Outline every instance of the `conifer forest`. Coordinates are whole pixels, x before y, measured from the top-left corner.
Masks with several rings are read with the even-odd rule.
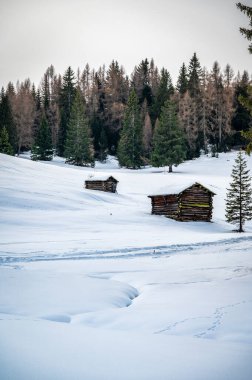
[[[234,1],[166,0],[149,1],[143,0],[44,0],[0,0],[1,23],[0,102],[0,380],[252,380],[252,374],[252,43],[252,7]]]
[[[25,150],[31,150],[33,159],[52,160],[52,153],[65,157],[68,162],[77,165],[93,165],[95,160],[105,161],[107,154],[118,156],[120,165],[131,168],[138,168],[148,164],[157,165],[169,165],[178,163],[185,159],[192,159],[199,156],[200,152],[210,152],[213,156],[226,151],[235,146],[243,146],[246,141],[241,132],[249,131],[252,119],[250,112],[238,99],[249,97],[251,78],[248,72],[234,73],[229,63],[223,70],[216,60],[210,70],[202,67],[195,52],[188,64],[182,64],[175,84],[166,68],[159,69],[153,60],[143,59],[134,69],[131,75],[126,74],[124,68],[116,61],[112,61],[108,68],[100,67],[96,72],[87,64],[76,72],[69,66],[63,75],[57,74],[52,64],[45,72],[40,83],[37,87],[28,79],[15,85],[11,82],[1,90],[0,113],[0,132],[8,145],[8,151],[16,155]],[[161,140],[164,147],[174,144],[176,148],[176,157],[170,159],[162,153]],[[169,131],[165,133],[166,123],[171,124]],[[42,135],[44,148],[38,145]]]

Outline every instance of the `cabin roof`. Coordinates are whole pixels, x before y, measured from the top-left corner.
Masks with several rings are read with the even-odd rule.
[[[109,181],[107,180],[111,179],[116,182],[118,182],[118,180],[116,180],[113,176],[109,175],[93,175],[89,176],[86,180],[87,181]]]
[[[148,197],[152,198],[153,197],[159,196],[174,195],[178,195],[182,193],[186,190],[190,188],[195,185],[199,185],[213,195],[216,195],[212,190],[208,188],[197,182],[190,182],[192,183],[184,184],[172,184],[160,189],[157,193],[149,195]],[[212,188],[212,185],[207,185],[211,188]]]

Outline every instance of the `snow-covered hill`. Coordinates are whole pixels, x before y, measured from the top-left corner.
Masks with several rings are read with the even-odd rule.
[[[169,174],[160,169],[149,168],[135,171],[120,169],[114,159],[110,158],[107,164],[98,164],[95,169],[66,166],[60,158],[48,163],[37,163],[26,159],[0,155],[0,379],[60,379],[185,380],[220,380],[249,380],[252,375],[251,355],[252,331],[251,325],[252,313],[252,222],[246,223],[246,234],[232,232],[233,227],[225,222],[225,198],[236,153],[220,154],[219,159],[203,156],[196,160],[185,162]],[[182,223],[151,214],[149,194],[158,193],[159,189],[174,185],[185,185],[197,181],[216,192],[214,199],[213,223],[192,222]],[[83,189],[83,183],[91,173],[99,175],[110,174],[119,180],[117,195]],[[252,157],[248,157],[248,166],[252,171]]]
[[[230,174],[236,153],[221,155],[220,159],[203,157],[197,160],[187,162],[175,169],[173,174],[164,173],[162,169],[158,170],[151,168],[136,171],[119,169],[113,161],[94,169],[66,166],[57,160],[56,165],[36,162],[1,155],[0,161],[1,169],[1,196],[0,200],[2,228],[1,251],[7,257],[13,253],[23,255],[64,255],[88,253],[95,251],[112,251],[120,249],[144,248],[153,249],[160,246],[169,246],[173,244],[183,244],[213,241],[238,237],[232,232],[233,226],[226,224],[224,216],[226,189],[230,181]],[[215,193],[214,202],[213,223],[179,223],[164,217],[151,215],[151,202],[147,196],[172,185],[185,185],[193,182],[199,182],[206,186],[211,186]],[[111,174],[119,180],[118,193],[112,194],[92,191],[83,189],[84,180],[94,172],[98,174],[106,173]],[[247,232],[252,232],[252,223],[246,225]],[[252,166],[252,158],[249,158],[249,165]]]

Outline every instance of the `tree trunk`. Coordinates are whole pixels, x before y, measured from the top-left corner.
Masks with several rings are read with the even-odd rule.
[[[240,162],[239,176],[239,180],[240,184],[239,189],[240,187],[239,201],[240,205],[239,203],[239,228],[238,232],[244,232],[242,226],[242,197],[241,193],[242,179],[241,173],[242,171],[241,164]]]
[[[21,149],[22,145],[20,140],[19,139],[18,146],[18,151],[17,154],[19,158],[21,151]]]
[[[172,165],[169,165],[169,173],[173,172],[172,171]]]

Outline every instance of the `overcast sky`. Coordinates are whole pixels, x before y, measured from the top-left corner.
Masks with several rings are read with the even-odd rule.
[[[216,59],[223,69],[228,62],[236,72],[246,70],[252,73],[252,56],[248,52],[248,42],[239,32],[239,26],[249,27],[249,19],[237,9],[234,0],[46,0],[0,0],[0,87],[11,81],[23,80],[28,77],[38,85],[47,67],[53,64],[57,73],[63,73],[69,65],[76,71],[77,67],[83,68],[87,62],[95,69],[104,64],[108,66],[114,58],[124,67],[128,75],[136,65],[144,58],[153,58],[157,66],[167,68],[175,82],[180,68],[183,62],[188,63],[194,52],[198,55],[201,65],[211,69],[213,63]],[[241,2],[251,6],[251,0],[245,0]]]

